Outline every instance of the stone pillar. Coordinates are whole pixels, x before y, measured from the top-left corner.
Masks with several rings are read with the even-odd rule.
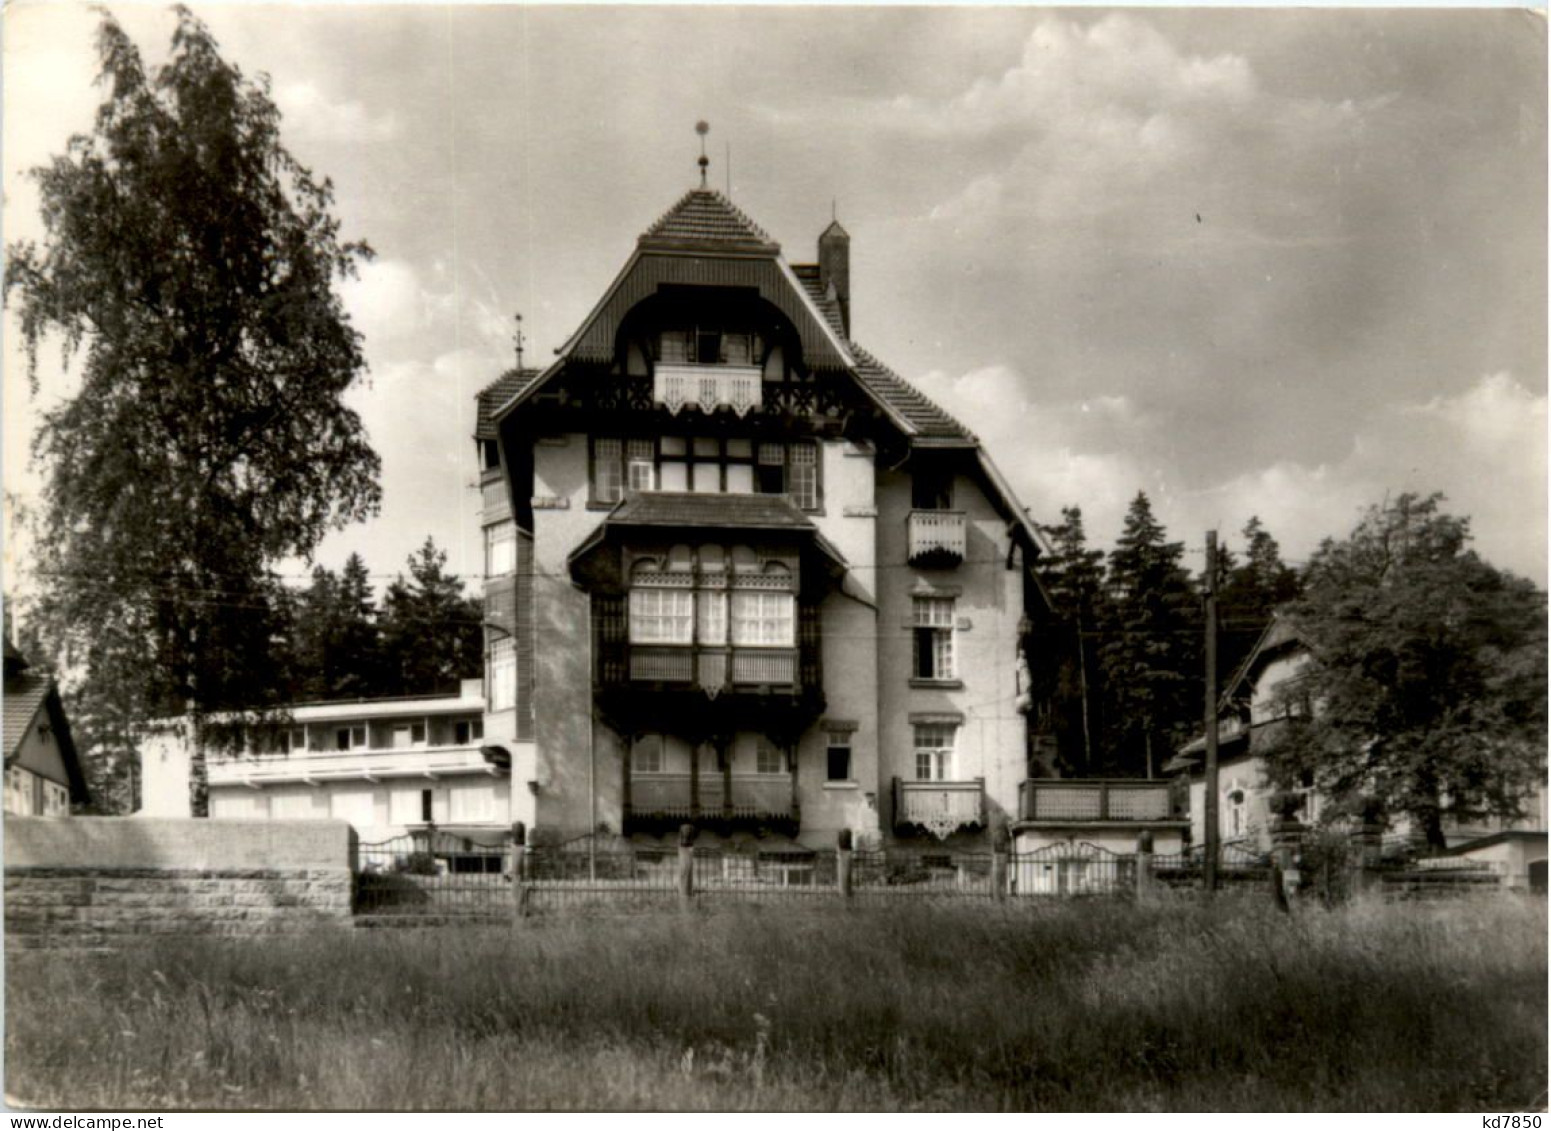
[[[1269,800],[1269,807],[1275,815],[1271,828],[1273,887],[1279,904],[1285,905],[1286,900],[1295,897],[1301,884],[1301,848],[1305,828],[1296,815],[1303,808],[1305,797],[1296,791],[1278,791]]]
[[[1008,885],[1009,849],[1007,828],[999,823],[993,830],[993,844],[991,878],[992,895],[997,901],[1006,900]]]
[[[1150,897],[1153,887],[1153,878],[1154,839],[1151,830],[1143,830],[1138,837],[1135,864],[1135,894],[1138,901],[1144,901]]]
[[[526,828],[522,821],[512,823],[511,832],[512,843],[511,866],[511,875],[514,918],[522,918],[527,915],[528,889],[526,882]]]
[[[1369,800],[1361,808],[1358,820],[1350,834],[1352,850],[1353,879],[1352,890],[1354,895],[1362,895],[1378,891],[1381,885],[1379,869],[1382,856],[1382,840],[1384,827],[1382,810],[1376,801]]]
[[[852,896],[852,857],[853,841],[852,832],[848,827],[838,831],[837,844],[837,890],[842,899],[848,902]]]
[[[681,909],[688,911],[693,908],[694,896],[694,851],[693,847],[696,831],[691,824],[683,824],[679,832],[677,887]]]

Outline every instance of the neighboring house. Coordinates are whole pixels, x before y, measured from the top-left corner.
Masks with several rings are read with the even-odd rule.
[[[1292,693],[1307,663],[1307,652],[1284,619],[1274,617],[1246,658],[1224,684],[1219,701],[1218,780],[1219,829],[1222,842],[1261,851],[1270,848],[1270,829],[1274,817],[1268,805],[1274,790],[1266,777],[1263,751],[1278,727],[1284,725],[1290,716],[1306,712],[1309,704]],[[1205,844],[1205,737],[1199,736],[1182,747],[1164,769],[1186,783],[1192,845]],[[1321,797],[1307,790],[1300,819],[1311,824],[1319,819]]]
[[[545,836],[572,837],[601,828],[643,840],[666,837],[687,821],[710,837],[747,835],[811,846],[832,846],[840,829],[891,841],[983,845],[992,825],[1017,826],[1038,713],[1027,675],[1049,607],[1032,571],[1039,541],[1033,524],[974,435],[852,339],[849,234],[834,222],[818,238],[816,264],[788,264],[778,244],[721,194],[701,184],[641,235],[622,269],[545,370],[512,370],[480,394],[477,430],[486,549],[487,741],[511,753],[515,815]]]
[[[49,676],[33,673],[22,655],[7,638],[4,643],[4,706],[5,778],[4,813],[13,815],[59,817],[70,816],[71,804],[82,805],[89,801],[89,793],[56,685]]]
[[[458,695],[331,702],[290,707],[283,726],[254,726],[239,750],[210,749],[206,761],[210,817],[218,819],[341,819],[350,822],[364,842],[383,840],[434,826],[474,841],[500,839],[512,822],[511,783],[506,751],[486,746],[483,739],[484,702],[478,680],[470,680]],[[154,725],[141,743],[145,816],[188,816],[190,747],[185,723],[170,719]]]
[[[1219,703],[1219,824],[1222,842],[1261,851],[1269,848],[1272,820],[1268,802],[1275,791],[1267,776],[1264,752],[1277,729],[1313,710],[1309,696],[1297,690],[1309,662],[1308,652],[1286,620],[1275,615],[1251,652],[1224,686]],[[1481,859],[1511,860],[1509,874],[1527,878],[1531,862],[1546,859],[1546,793],[1543,787],[1527,800],[1525,817],[1515,820],[1445,821],[1444,828],[1450,855],[1481,855]],[[1197,737],[1180,749],[1164,769],[1187,782],[1192,843],[1205,843],[1205,738]],[[1328,801],[1306,784],[1300,820],[1309,825],[1318,822]],[[1403,819],[1393,830],[1392,842],[1406,840],[1407,826]]]

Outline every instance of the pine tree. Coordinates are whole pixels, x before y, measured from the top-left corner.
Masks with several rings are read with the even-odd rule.
[[[1182,564],[1183,544],[1168,542],[1145,493],[1138,493],[1127,513],[1123,531],[1107,564],[1108,611],[1099,654],[1105,683],[1106,713],[1106,746],[1110,771],[1155,776],[1173,744],[1201,713],[1201,617],[1199,599]]]
[[[425,695],[457,690],[460,679],[478,676],[482,671],[480,603],[465,596],[461,579],[444,573],[447,556],[430,537],[408,561],[409,578],[400,575],[385,592],[382,622],[385,680],[393,695]]]
[[[1255,515],[1243,528],[1246,550],[1243,565],[1238,564],[1225,548],[1219,551],[1219,674],[1224,680],[1235,671],[1253,648],[1270,620],[1273,611],[1299,596],[1301,586],[1297,573],[1282,561],[1278,544]]]
[[[1059,655],[1054,692],[1058,747],[1063,762],[1085,775],[1092,772],[1097,760],[1096,745],[1102,732],[1101,708],[1103,697],[1097,643],[1098,627],[1106,621],[1103,552],[1088,549],[1080,507],[1063,507],[1061,524],[1041,527],[1051,542],[1051,552],[1039,560],[1039,574],[1060,620],[1056,629]]]

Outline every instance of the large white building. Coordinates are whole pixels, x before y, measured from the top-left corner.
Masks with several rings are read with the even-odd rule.
[[[499,838],[510,826],[512,810],[509,765],[505,751],[484,744],[484,701],[479,680],[467,680],[457,696],[343,701],[294,706],[284,726],[254,725],[239,749],[213,749],[207,753],[208,809],[211,818],[260,819],[340,819],[351,823],[364,842],[384,840],[431,826],[475,840]],[[155,726],[142,744],[144,814],[156,816],[188,816],[190,746],[183,722],[167,721]]]

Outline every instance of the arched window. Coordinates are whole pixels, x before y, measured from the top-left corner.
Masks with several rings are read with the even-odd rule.
[[[1227,835],[1232,838],[1242,838],[1247,832],[1247,794],[1242,788],[1234,787],[1227,790],[1224,797],[1224,824]]]

